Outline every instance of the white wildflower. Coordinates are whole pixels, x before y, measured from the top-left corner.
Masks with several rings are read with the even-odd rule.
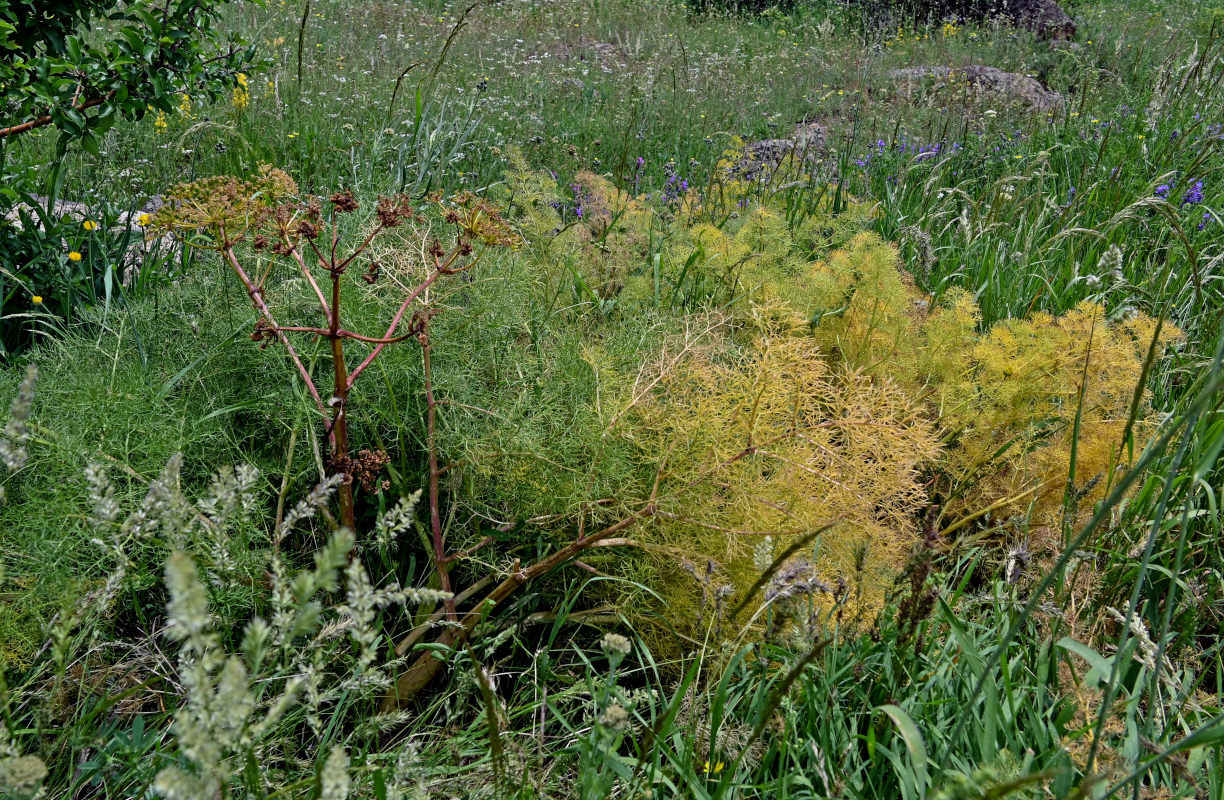
[[[632,648],[630,640],[621,634],[610,632],[605,634],[600,643],[601,648],[608,659],[612,669],[616,668],[630,652]]]
[[[209,628],[209,621],[206,590],[198,580],[195,565],[184,552],[175,552],[166,564],[165,578],[170,597],[167,608],[168,614],[168,633],[174,639],[191,643]]]
[[[765,572],[772,564],[774,556],[773,553],[773,537],[766,535],[758,544],[754,549],[753,560],[754,568],[759,572]]]
[[[48,774],[48,770],[45,764],[39,757],[22,754],[6,731],[0,739],[0,796],[17,798],[36,798],[42,795],[42,785]]]
[[[181,454],[175,454],[169,460],[157,478],[150,482],[148,491],[140,507],[123,522],[123,532],[139,536],[146,536],[159,528],[174,547],[180,549],[184,547],[196,524],[194,510],[181,493],[180,486]]]
[[[282,539],[300,521],[314,517],[319,509],[326,507],[332,495],[345,479],[341,473],[329,477],[315,486],[313,490],[285,515],[277,531],[277,538]]]
[[[196,800],[218,796],[220,792],[220,784],[216,776],[198,777],[176,766],[170,766],[161,770],[156,777],[153,786],[154,793],[166,800]]]
[[[613,702],[606,708],[604,712],[598,720],[601,725],[611,730],[618,732],[623,732],[629,729],[630,715],[624,706],[617,702]]]
[[[104,529],[117,520],[120,513],[120,508],[114,497],[114,490],[109,480],[104,467],[96,462],[90,462],[87,466],[84,473],[89,489],[89,497],[93,510],[90,521],[92,526],[98,529]]]
[[[377,598],[364,568],[359,559],[353,558],[346,571],[347,605],[338,608],[340,615],[351,622],[349,632],[354,642],[361,649],[358,661],[360,671],[364,671],[377,657],[378,632],[373,627],[377,609]]]
[[[401,750],[396,762],[392,777],[387,786],[387,800],[406,800],[409,796],[426,797],[427,790],[423,777],[419,773],[419,753],[415,743],[409,742]]]

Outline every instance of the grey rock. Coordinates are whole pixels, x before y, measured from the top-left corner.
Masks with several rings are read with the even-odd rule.
[[[1061,94],[1047,88],[1035,79],[1023,74],[1008,72],[987,65],[971,65],[966,67],[930,66],[910,67],[891,71],[888,76],[897,83],[906,84],[909,90],[913,91],[926,84],[934,83],[937,90],[944,91],[957,88],[964,88],[977,98],[1022,105],[1031,110],[1044,112],[1057,111],[1066,103]]]
[[[743,153],[738,163],[731,169],[734,175],[752,179],[767,175],[777,169],[786,157],[794,152],[804,163],[815,164],[825,152],[828,139],[828,128],[818,122],[808,122],[797,125],[789,139],[778,138],[753,141],[745,145]]]

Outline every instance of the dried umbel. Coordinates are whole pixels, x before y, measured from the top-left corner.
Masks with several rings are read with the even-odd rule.
[[[355,530],[352,483],[356,479],[369,493],[388,488],[377,476],[388,457],[380,451],[350,452],[347,412],[353,384],[388,345],[414,338],[421,345],[428,365],[431,286],[441,278],[471,270],[490,247],[516,246],[520,239],[492,205],[471,193],[428,199],[449,228],[443,236],[433,235],[424,253],[425,274],[411,286],[395,285],[404,295],[384,332],[366,335],[343,327],[344,274],[382,232],[412,222],[425,222],[404,195],[379,199],[370,231],[347,252],[339,252],[339,217],[360,211],[360,202],[350,189],[333,192],[326,205],[315,199],[297,197],[298,186],[285,172],[264,165],[253,178],[210,178],[176,187],[167,195],[167,204],[150,219],[150,230],[179,234],[189,245],[215,250],[244,285],[259,316],[251,338],[262,346],[281,344],[326,423],[330,473],[343,476],[338,490],[342,523]],[[265,287],[272,269],[244,265],[246,243],[258,253],[270,253],[304,278],[317,304],[322,324],[281,324],[270,307]],[[329,390],[317,385],[292,341],[301,337],[328,342],[334,380]],[[382,269],[374,261],[360,278],[368,284],[377,283]],[[427,384],[431,443],[435,401]],[[438,529],[438,569],[447,588]],[[349,348],[361,348],[364,354],[352,364]],[[436,481],[431,482],[430,504],[438,502]]]
[[[284,171],[262,164],[256,176],[247,179],[225,176],[210,177],[173,187],[165,196],[165,204],[151,216],[146,227],[155,232],[192,234],[223,230],[230,236],[239,238],[253,228],[261,226],[275,208],[286,200],[297,196],[299,190],[295,181]],[[219,247],[219,242],[191,241],[194,246]]]

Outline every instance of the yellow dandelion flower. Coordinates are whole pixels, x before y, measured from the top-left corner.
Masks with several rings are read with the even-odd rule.
[[[40,304],[43,302],[43,298],[38,295],[34,295],[31,299],[34,304]]]
[[[91,220],[85,220],[83,223],[83,228],[87,231],[92,231],[97,229],[97,223]]]
[[[151,220],[151,216],[147,213],[141,213],[138,218],[138,223],[142,226],[148,226]]]
[[[82,258],[82,253],[75,251],[73,251],[68,254],[68,259],[74,262],[79,262]]]

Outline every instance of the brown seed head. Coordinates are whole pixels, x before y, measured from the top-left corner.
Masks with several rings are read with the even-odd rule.
[[[337,213],[349,213],[357,210],[358,203],[350,188],[345,190],[337,192],[331,195],[330,200],[334,208]]]

